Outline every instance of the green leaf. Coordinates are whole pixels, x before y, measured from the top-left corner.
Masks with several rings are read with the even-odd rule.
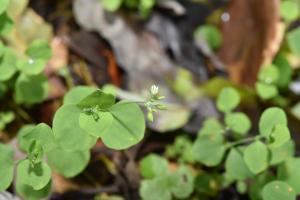
[[[122,4],[122,0],[101,0],[101,2],[104,8],[109,11],[113,12],[118,10],[121,6]]]
[[[299,17],[300,13],[299,7],[298,3],[290,0],[283,0],[285,1],[281,1],[280,6],[280,14],[283,19],[289,22],[292,21],[296,20]]]
[[[17,67],[21,72],[26,74],[27,75],[37,75],[43,72],[43,71],[46,66],[46,61],[42,59],[33,59],[29,58],[28,60],[23,61],[18,61],[17,63]]]
[[[175,172],[175,173],[171,175],[170,180],[173,184],[171,189],[172,193],[176,198],[181,199],[185,199],[189,197],[192,193],[194,190],[194,177],[191,171],[188,167],[182,166]]]
[[[4,112],[0,113],[0,120],[7,124],[11,122],[15,119],[15,115],[14,112],[8,111],[6,112]]]
[[[141,16],[145,18],[149,16],[150,13],[152,8],[153,8],[155,4],[155,0],[140,0],[139,5],[139,12]]]
[[[279,73],[279,77],[276,83],[278,87],[283,89],[287,89],[289,84],[291,81],[293,71],[292,67],[289,62],[287,58],[287,55],[283,54],[284,53],[280,53],[275,57],[274,62],[274,63],[277,68]]]
[[[56,112],[53,121],[53,129],[54,137],[56,141],[63,149],[71,151],[80,150],[87,150],[96,143],[96,137],[90,135],[84,130],[80,127],[79,122],[79,118],[81,111],[76,105],[69,104],[61,106]]]
[[[279,78],[279,72],[276,66],[274,65],[267,65],[269,66],[264,66],[260,69],[258,77],[259,81],[260,81],[267,84],[272,84],[276,82]]]
[[[28,149],[30,145],[31,141],[30,141],[24,137],[31,132],[35,127],[35,125],[31,124],[27,124],[29,125],[22,126],[20,130],[18,132],[17,137],[18,145],[21,150],[26,152]]]
[[[268,100],[273,98],[279,95],[277,94],[279,93],[277,87],[275,85],[271,85],[263,83],[258,82],[255,86],[256,88],[257,93],[260,98],[264,100]]]
[[[2,41],[0,39],[0,58],[1,58],[6,48],[5,47]]]
[[[213,174],[211,174],[206,172],[204,173],[199,173],[196,177],[194,183],[194,187],[196,192],[203,195],[213,197],[219,192],[219,186],[220,176]]]
[[[297,28],[287,34],[287,41],[290,48],[292,52],[298,56],[300,56],[300,46],[298,45],[300,41],[300,27],[298,28]]]
[[[4,13],[6,11],[9,4],[10,0],[1,0],[0,3],[0,14]]]
[[[217,165],[221,162],[225,152],[225,148],[223,135],[219,133],[220,134],[208,135],[200,135],[196,140],[194,144],[192,149],[194,157],[195,160],[207,166],[215,166]]]
[[[248,186],[250,186],[249,191],[249,196],[251,200],[262,200],[262,190],[265,185],[270,182],[274,180],[275,178],[272,174],[267,171],[263,173],[256,176],[252,183]]]
[[[277,148],[272,147],[268,148],[270,149],[271,156],[270,165],[275,165],[279,164],[288,159],[294,156],[295,149],[295,145],[293,141],[291,140],[289,140],[289,141]]]
[[[299,171],[300,167],[300,159],[298,158],[289,158],[283,163],[279,166],[278,171],[278,179],[285,182],[291,186],[295,191],[298,196],[300,193],[300,184],[299,179],[300,181],[300,175]]]
[[[270,138],[270,146],[273,147],[279,147],[286,143],[286,142],[290,140],[291,137],[290,134],[288,127],[285,125],[279,124],[275,126],[269,138]]]
[[[68,178],[74,177],[84,170],[88,163],[90,159],[90,154],[89,150],[85,151],[66,151],[60,148],[56,148],[47,154],[48,158],[48,162],[51,167],[60,174]]]
[[[0,175],[1,179],[0,184],[0,192],[3,191],[4,191],[11,185],[13,178],[14,164],[13,155],[14,157],[14,152],[12,148],[8,145],[2,144],[0,142]]]
[[[27,152],[28,154],[28,158],[31,164],[34,165],[38,163],[42,162],[43,157],[44,153],[44,151],[42,146],[39,141],[33,140],[31,143]]]
[[[118,150],[128,148],[136,144],[141,141],[144,136],[145,128],[145,122],[144,115],[139,106],[135,103],[125,101],[121,101],[109,108],[109,112],[111,113],[114,118],[111,127],[104,132],[101,138],[105,145],[110,148]]]
[[[189,138],[184,135],[182,136],[177,136],[173,145],[168,145],[165,153],[167,157],[174,158],[178,158],[180,163],[182,160],[183,162],[194,163],[194,158],[192,146],[193,143],[192,142]]]
[[[66,93],[63,100],[63,104],[77,104],[86,97],[96,91],[96,89],[95,87],[85,86],[76,86]]]
[[[279,181],[273,181],[264,186],[262,193],[263,200],[296,200],[296,196],[295,192],[292,187],[290,187],[287,183]]]
[[[251,122],[247,115],[244,115],[246,114],[239,112],[235,112],[237,113],[230,113],[225,116],[225,122],[228,127],[234,132],[240,135],[246,135],[249,130],[250,130],[251,126]]]
[[[265,170],[268,166],[268,151],[267,146],[263,143],[259,141],[256,141],[247,146],[244,152],[244,160],[251,172],[252,172],[255,174],[257,174]]]
[[[242,155],[237,149],[233,148],[232,148],[229,153],[226,160],[225,165],[225,169],[227,174],[234,179],[237,180],[241,181],[251,177],[254,176],[248,168],[244,160]]]
[[[194,32],[194,36],[197,40],[197,37],[200,37],[204,39],[209,45],[211,49],[217,49],[221,46],[222,42],[222,36],[218,28],[214,26],[210,25],[204,25],[196,29],[195,34]]]
[[[236,184],[237,191],[241,194],[245,194],[247,191],[247,184],[243,181],[238,181]]]
[[[49,166],[45,163],[41,162],[34,165],[32,165],[28,159],[27,159],[20,161],[17,166],[17,176],[19,180],[20,181],[24,184],[31,186],[34,190],[39,190],[43,188],[50,182],[51,176],[51,170]]]
[[[210,118],[206,119],[203,123],[203,125],[201,129],[199,130],[198,135],[204,135],[204,134],[208,135],[212,135],[220,133],[222,133],[223,129],[223,128],[220,122],[215,118]]]
[[[102,90],[104,93],[114,95],[112,96],[116,97],[118,89],[117,87],[112,84],[105,84],[102,88]]]
[[[115,98],[113,95],[104,93],[103,91],[98,89],[94,92],[90,94],[80,101],[77,105],[80,109],[91,108],[92,107],[98,106],[98,108],[103,109],[107,109],[111,107],[111,106],[115,104]]]
[[[6,35],[12,30],[14,23],[12,19],[6,14],[8,13],[3,12],[5,13],[0,14],[0,35]]]
[[[300,118],[300,102],[296,103],[291,109],[292,110],[290,110],[293,115],[299,120]]]
[[[36,140],[42,145],[44,151],[47,152],[51,151],[52,149],[56,147],[55,141],[54,140],[54,136],[52,130],[48,125],[44,123],[40,123],[32,129],[25,135],[24,134],[24,139],[25,139],[29,141]]]
[[[220,111],[225,112],[229,112],[233,110],[233,109],[237,107],[240,101],[240,97],[238,92],[235,89],[228,87],[223,89],[222,90],[219,95],[217,99],[217,107]]]
[[[5,81],[10,79],[16,72],[17,71],[16,66],[16,58],[12,51],[10,49],[6,48],[5,49],[3,55],[0,60],[0,72],[1,70],[0,77],[0,81]]]
[[[19,195],[25,198],[23,199],[30,200],[38,200],[42,199],[46,197],[50,194],[51,190],[51,185],[52,185],[51,181],[43,188],[39,190],[36,190],[32,188],[32,187],[28,185],[23,183],[20,179],[21,178],[17,177],[16,184],[16,190],[18,194],[21,194]]]
[[[98,117],[99,115],[99,119],[97,120],[96,121],[92,115],[88,115],[84,113],[81,113],[79,116],[79,122],[80,128],[81,128],[91,135],[97,137],[101,137],[106,130],[112,127],[111,126],[113,121],[113,116],[108,112],[99,112]]]
[[[169,176],[161,176],[153,179],[148,180],[144,180],[141,182],[141,186],[139,190],[142,200],[172,200],[172,196],[170,190]]]
[[[38,62],[35,60],[40,59],[41,59],[45,61],[52,57],[52,53],[50,47],[47,41],[41,40],[34,40],[28,47],[25,52],[28,57],[34,60],[34,62]]]
[[[151,179],[152,178],[166,174],[168,171],[168,163],[166,159],[157,155],[153,154],[150,154],[143,158],[140,163],[140,169],[141,175],[145,178]]]
[[[49,90],[49,84],[45,76],[41,74],[40,75],[32,76],[26,76],[25,74],[21,74],[16,81],[15,90],[16,91],[15,98],[18,103],[26,103],[30,104],[39,103],[43,101],[47,97]]]
[[[259,130],[260,134],[266,137],[269,137],[273,130],[275,126],[279,124],[286,125],[287,125],[287,118],[285,112],[281,109],[276,107],[272,107],[265,110],[262,115],[259,122]]]

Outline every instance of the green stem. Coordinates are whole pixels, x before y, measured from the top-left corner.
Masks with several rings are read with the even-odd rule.
[[[228,144],[228,148],[231,148],[235,146],[251,142],[255,140],[259,140],[263,138],[263,136],[261,135],[259,135],[257,136],[243,139],[233,142],[232,142]]]

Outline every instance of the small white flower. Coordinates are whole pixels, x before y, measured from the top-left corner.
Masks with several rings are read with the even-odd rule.
[[[152,85],[150,90],[151,94],[152,96],[153,94],[153,96],[158,94],[159,88],[158,86],[154,85]]]

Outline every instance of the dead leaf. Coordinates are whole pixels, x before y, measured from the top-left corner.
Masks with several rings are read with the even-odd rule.
[[[280,0],[232,0],[229,4],[227,10],[230,17],[229,21],[223,23],[222,28],[223,36],[224,40],[223,45],[219,52],[220,59],[228,66],[230,77],[235,82],[249,85],[253,85],[255,83],[257,74],[259,69],[263,64],[270,63],[273,59],[279,48],[282,40],[284,28],[280,20],[279,9]]]

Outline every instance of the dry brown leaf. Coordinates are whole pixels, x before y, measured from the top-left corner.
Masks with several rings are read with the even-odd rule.
[[[227,11],[230,16],[230,20],[222,24],[222,29],[224,41],[223,46],[219,51],[219,55],[221,59],[228,67],[230,78],[237,83],[252,85],[255,83],[257,74],[259,69],[263,64],[270,63],[279,49],[282,40],[284,28],[282,22],[280,21],[279,8],[280,0],[232,0],[228,6]]]

